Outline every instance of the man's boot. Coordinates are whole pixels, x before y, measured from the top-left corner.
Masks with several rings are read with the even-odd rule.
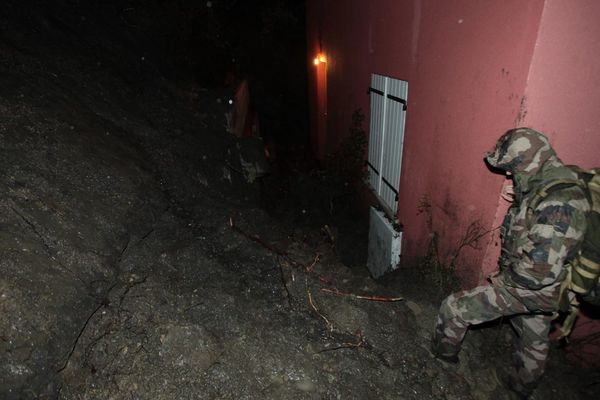
[[[527,386],[520,382],[518,378],[512,374],[508,373],[503,369],[497,367],[494,371],[495,378],[499,384],[512,394],[516,399],[521,400],[527,400],[533,391],[533,388]]]
[[[431,352],[435,358],[436,358],[447,363],[454,364],[458,364],[459,358],[457,354],[450,354],[446,352],[442,352],[439,345],[438,341],[433,338],[431,344]]]

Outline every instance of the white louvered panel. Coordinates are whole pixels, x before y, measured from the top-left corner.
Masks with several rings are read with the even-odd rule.
[[[399,188],[406,109],[405,111],[408,82],[391,78],[376,74],[372,74],[370,94],[371,94],[371,117],[370,124],[368,181],[373,190],[384,204],[394,215],[397,209],[397,195]]]

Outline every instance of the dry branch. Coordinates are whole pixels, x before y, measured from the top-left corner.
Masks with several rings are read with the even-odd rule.
[[[351,297],[357,299],[373,301],[388,302],[395,302],[404,300],[403,297],[398,297],[376,296],[372,296],[358,295],[351,293],[339,291],[338,289],[321,288],[321,291],[334,294],[340,296],[344,296]]]
[[[321,353],[329,351],[333,351],[341,349],[355,348],[364,347],[368,347],[368,344],[365,339],[363,335],[361,330],[357,330],[356,335],[357,339],[356,343],[349,342],[343,343],[340,345],[335,347],[327,348],[321,350],[316,353]]]
[[[310,305],[314,310],[325,322],[329,331],[332,332],[334,328],[332,323],[318,310],[313,301],[311,292],[310,291],[308,287],[308,279],[306,279],[305,283],[306,285],[307,293]]]
[[[310,267],[308,267],[294,260],[284,251],[275,248],[262,240],[257,236],[253,236],[245,232],[236,226],[232,216],[229,219],[229,224],[232,229],[248,239],[253,241],[259,244],[274,254],[279,256],[282,258],[294,267],[298,268],[302,268],[308,271]]]

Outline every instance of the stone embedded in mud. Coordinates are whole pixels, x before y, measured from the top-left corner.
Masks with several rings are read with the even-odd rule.
[[[170,367],[177,368],[192,368],[196,371],[202,371],[207,369],[217,361],[222,352],[222,346],[218,339],[210,332],[201,326],[191,324],[189,325],[178,325],[169,324],[159,327],[161,347],[159,351],[159,355],[165,364]]]
[[[412,301],[407,301],[406,304],[407,306],[412,312],[415,316],[419,316],[423,311],[422,307],[416,303]]]
[[[367,312],[358,305],[352,304],[348,302],[334,302],[331,307],[326,309],[327,312],[330,317],[333,324],[337,329],[343,332],[352,333],[358,330],[364,331],[369,325],[369,316]]]
[[[301,380],[296,383],[296,387],[300,390],[304,392],[312,392],[316,390],[316,386],[315,385],[312,381],[308,380]]]

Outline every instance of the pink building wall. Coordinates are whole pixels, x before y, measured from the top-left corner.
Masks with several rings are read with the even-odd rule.
[[[440,254],[447,259],[453,255],[469,225],[478,223],[484,231],[493,230],[499,204],[499,190],[504,178],[490,173],[483,162],[483,154],[503,132],[515,126],[527,80],[543,6],[542,0],[524,2],[517,0],[497,2],[469,0],[440,1],[428,0],[381,0],[374,2],[355,0],[308,0],[308,38],[310,59],[319,50],[318,37],[328,58],[326,140],[315,138],[314,143],[321,155],[333,150],[348,131],[352,112],[361,107],[368,117],[369,99],[366,93],[372,71],[409,81],[408,106],[398,217],[404,226],[403,263],[409,265],[422,255],[430,236],[424,215],[418,215],[418,202],[426,195],[432,206],[433,228],[439,235]],[[477,249],[463,248],[459,262],[460,272],[467,286],[477,283],[494,268],[497,255],[494,238],[487,234],[479,241]],[[484,259],[494,260],[485,264]]]
[[[401,190],[398,216],[405,226],[404,260],[411,262],[420,255],[429,236],[424,219],[415,212],[419,199],[426,194],[432,206],[433,228],[439,235],[439,254],[446,261],[454,255],[466,237],[469,226],[476,227],[482,232],[497,233],[495,217],[499,205],[499,190],[504,178],[488,171],[483,161],[483,153],[491,147],[503,132],[515,126],[525,85],[542,4],[541,2],[486,2],[465,0],[449,2],[425,1],[421,3],[420,19],[416,53],[416,68],[409,81],[409,110],[407,116],[405,150],[401,187],[410,190]],[[467,286],[471,286],[483,280],[495,267],[497,237],[490,234],[473,244],[478,248],[464,247],[457,261],[458,270]],[[482,269],[485,253],[493,262]]]

